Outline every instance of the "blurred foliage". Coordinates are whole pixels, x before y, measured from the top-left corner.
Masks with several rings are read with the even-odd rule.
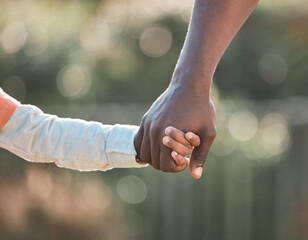
[[[24,100],[33,104],[75,101],[80,102],[151,102],[165,89],[169,82],[187,30],[187,18],[179,14],[170,14],[176,10],[161,9],[160,1],[156,2],[157,13],[147,14],[151,9],[151,5],[155,5],[155,0],[148,7],[143,3],[136,1],[123,2],[119,1],[92,2],[74,1],[36,2],[20,1],[24,3],[14,2],[1,9],[2,40],[4,47],[0,56],[1,78],[4,82],[14,76],[22,77],[27,93]],[[283,97],[300,94],[307,94],[307,86],[303,80],[307,72],[307,15],[275,14],[260,7],[250,18],[238,35],[225,55],[216,73],[215,81],[224,96],[233,95],[255,99],[268,99],[274,97]],[[81,96],[72,99],[64,97],[58,89],[56,80],[60,71],[72,65],[77,65],[87,70],[92,85]],[[144,39],[138,39],[147,29],[160,27],[167,32],[155,31]],[[155,53],[155,49],[166,48],[167,51],[152,57],[151,50]],[[171,39],[166,39],[166,32],[171,34]],[[190,7],[184,11],[188,16]],[[170,49],[167,45],[171,42]]]
[[[260,1],[259,6],[240,31],[225,54],[216,71],[212,93],[217,110],[218,136],[211,150],[204,177],[198,181],[191,179],[188,171],[174,175],[158,172],[149,167],[145,169],[114,170],[102,173],[84,173],[56,168],[52,165],[30,164],[2,150],[0,165],[0,239],[9,239],[211,239],[242,240],[255,239],[308,239],[307,228],[307,180],[308,101],[306,97],[308,93],[307,77],[308,71],[308,8],[306,1],[271,1]],[[48,113],[109,123],[124,123],[137,124],[151,103],[168,85],[184,40],[193,2],[182,0],[139,0],[71,1],[7,0],[1,2],[0,15],[0,85],[7,92],[22,102],[37,105]]]

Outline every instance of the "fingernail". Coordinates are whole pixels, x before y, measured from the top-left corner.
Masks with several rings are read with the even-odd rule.
[[[188,139],[192,139],[193,138],[192,134],[188,134]]]
[[[174,155],[177,156],[178,156],[178,153],[174,151]]]
[[[166,131],[167,134],[170,134],[171,133],[171,129],[169,128],[167,128]]]
[[[202,174],[203,168],[201,167],[197,167],[194,172],[196,176],[200,178]]]

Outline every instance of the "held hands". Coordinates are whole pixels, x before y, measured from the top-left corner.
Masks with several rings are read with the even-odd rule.
[[[215,110],[214,106],[205,90],[199,86],[191,84],[171,84],[168,88],[154,103],[144,116],[141,122],[140,128],[136,135],[134,144],[141,163],[148,163],[157,169],[167,172],[178,172],[182,171],[189,165],[191,175],[195,178],[200,178],[202,174],[203,169],[208,153],[216,135],[215,118]],[[187,152],[179,143],[189,148],[187,141],[189,141],[191,146],[195,146],[191,155],[190,161],[185,165],[183,159]],[[200,144],[194,144],[190,142],[189,133],[196,133],[200,138]],[[181,134],[175,130],[180,129]],[[169,138],[165,137],[166,133]],[[170,148],[175,151],[171,152]],[[172,126],[175,128],[168,128]]]
[[[164,145],[172,150],[171,155],[173,159],[179,167],[180,166],[184,169],[189,166],[190,160],[187,156],[194,148],[199,146],[200,144],[200,137],[195,134],[191,132],[189,132],[185,134],[181,131],[173,127],[168,127],[165,131],[166,136],[164,137],[162,141]],[[140,162],[142,164],[138,158],[136,162]]]
[[[173,159],[176,163],[179,166],[183,166],[183,170],[184,169],[188,166],[189,166],[190,160],[187,156],[194,147],[198,147],[200,144],[200,137],[191,132],[189,132],[185,134],[181,131],[173,127],[168,127],[165,131],[166,135],[168,135],[163,138],[163,144],[168,147],[172,150],[171,155]]]

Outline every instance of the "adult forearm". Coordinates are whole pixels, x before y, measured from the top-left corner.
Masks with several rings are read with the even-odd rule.
[[[173,82],[179,81],[182,83],[186,81],[197,81],[199,86],[204,88],[209,91],[212,77],[219,62],[224,52],[236,34],[258,3],[258,0],[196,0],[195,3],[187,37],[177,65],[175,71]]]

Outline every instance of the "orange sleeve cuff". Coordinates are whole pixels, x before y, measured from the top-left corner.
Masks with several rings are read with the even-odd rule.
[[[0,88],[0,128],[1,128],[5,125],[12,115],[16,109],[20,104],[18,101],[11,97],[7,94]]]

